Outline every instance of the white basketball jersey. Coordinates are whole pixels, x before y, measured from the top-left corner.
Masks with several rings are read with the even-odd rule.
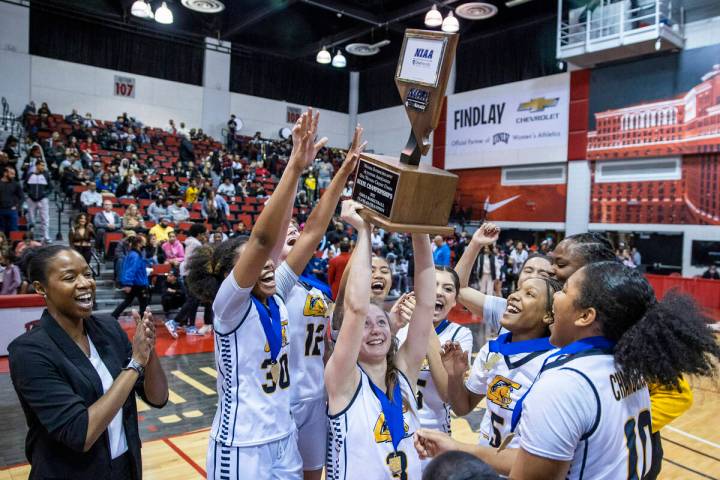
[[[413,443],[413,435],[420,425],[417,415],[414,392],[403,373],[398,374],[403,401],[405,435],[399,444],[395,455],[390,434],[386,425],[380,402],[372,390],[367,375],[360,369],[361,378],[358,388],[350,404],[343,412],[329,417],[326,474],[326,480],[347,480],[358,479],[367,480],[420,479],[422,474],[420,460]]]
[[[283,438],[292,433],[295,427],[290,411],[290,374],[288,358],[288,312],[281,297],[282,285],[296,280],[286,264],[282,264],[275,272],[278,294],[274,296],[280,311],[282,330],[282,346],[277,358],[280,369],[278,381],[274,383],[272,375],[270,351],[257,310],[250,297],[251,288],[240,288],[231,273],[224,281],[212,305],[215,312],[215,355],[217,374],[218,404],[210,435],[218,443],[228,446],[254,446]],[[228,325],[232,325],[232,330],[226,330]]]
[[[418,376],[417,389],[417,399],[418,415],[422,427],[450,433],[450,405],[442,401],[432,378],[427,358],[423,362]],[[442,346],[448,341],[459,342],[464,352],[468,352],[468,360],[470,360],[473,346],[473,334],[468,328],[455,323],[450,323],[437,335]],[[404,342],[407,336],[408,326],[405,326],[396,333],[400,346]]]
[[[288,310],[290,339],[289,353],[290,365],[292,373],[291,402],[295,404],[302,401],[321,398],[325,397],[324,384],[324,369],[323,356],[325,351],[324,336],[329,321],[328,317],[330,301],[320,290],[302,282],[298,282],[290,292],[286,304]]]
[[[465,384],[470,391],[478,395],[484,395],[486,399],[486,410],[481,422],[479,444],[483,446],[498,447],[511,431],[511,418],[516,402],[526,393],[538,374],[545,359],[557,349],[545,351],[519,354],[507,356],[489,352],[489,343],[485,343],[477,355]],[[517,434],[506,447],[515,448],[520,444]]]
[[[555,361],[551,359],[523,404],[523,412],[519,426],[522,448],[533,454],[558,460],[569,460],[571,464],[567,479],[642,479],[649,470],[652,460],[650,398],[647,386],[641,377],[633,378],[617,369],[612,355],[599,350],[592,350]]]

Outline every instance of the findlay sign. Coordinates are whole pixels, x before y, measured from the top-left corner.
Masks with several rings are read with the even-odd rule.
[[[569,74],[560,74],[551,76],[452,95],[448,97],[446,133],[445,168],[455,169],[560,162],[567,161],[567,142],[569,98]]]

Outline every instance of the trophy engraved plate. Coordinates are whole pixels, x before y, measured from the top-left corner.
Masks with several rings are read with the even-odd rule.
[[[458,41],[457,34],[407,28],[395,76],[395,82],[411,125],[409,138],[399,157],[370,154],[360,154],[352,198],[367,207],[359,213],[370,222],[389,231],[450,235],[454,228],[447,225],[458,181],[457,176],[444,170],[420,163],[420,157],[427,154],[431,147],[429,137],[438,124],[445,92]]]

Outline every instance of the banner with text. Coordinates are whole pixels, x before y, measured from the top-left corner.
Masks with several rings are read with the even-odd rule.
[[[450,95],[447,99],[445,166],[447,170],[485,167],[558,162],[567,160],[569,94],[570,93],[569,74],[565,73]]]

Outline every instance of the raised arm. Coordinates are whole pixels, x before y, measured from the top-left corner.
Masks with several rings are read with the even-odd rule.
[[[482,316],[486,295],[479,291],[468,287],[469,281],[473,266],[482,248],[486,245],[492,245],[498,238],[500,231],[499,227],[491,223],[483,223],[474,233],[469,244],[458,262],[456,269],[460,282],[460,291],[458,297],[458,301],[475,315]]]
[[[342,218],[358,230],[355,258],[352,266],[353,272],[348,281],[343,306],[344,318],[334,350],[326,365],[324,375],[326,388],[328,393],[328,407],[331,414],[337,413],[349,403],[359,380],[359,373],[356,366],[362,343],[364,327],[369,307],[371,266],[370,225],[363,220],[357,212],[364,207],[351,200],[346,200],[342,206]]]
[[[298,276],[302,273],[322,238],[333,215],[345,184],[348,178],[354,171],[359,157],[367,143],[361,140],[363,129],[357,125],[355,132],[352,145],[345,158],[344,162],[309,217],[301,234],[287,258],[288,265]]]
[[[314,143],[317,115],[313,120],[311,109],[300,117],[293,130],[302,132],[299,142],[293,147],[288,164],[275,191],[251,231],[251,235],[233,269],[233,274],[239,287],[248,288],[254,285],[263,267],[280,238],[284,238],[287,230],[287,225],[282,229],[288,210],[291,210],[299,177],[308,164],[308,157],[312,161],[315,149],[320,148],[326,139],[320,140],[319,147]]]
[[[407,338],[398,352],[397,365],[405,374],[412,385],[416,384],[419,371],[427,352],[428,340],[432,324],[436,296],[435,292],[436,288],[435,270],[429,238],[427,234],[412,234],[415,268],[415,307],[409,324]]]
[[[314,148],[304,150],[305,157],[303,163],[307,166],[311,165],[320,149],[327,143],[327,138],[323,137],[321,140],[314,144]],[[277,266],[285,244],[285,237],[284,235],[279,238],[270,255],[270,257]],[[280,232],[286,232],[292,216],[293,208],[295,198],[293,195],[293,201],[290,207],[285,213],[285,215],[279,223]],[[293,128],[292,135],[293,150],[298,146],[302,144],[304,132],[301,128]],[[319,121],[319,112],[313,117],[311,108],[309,108],[308,113],[311,120],[311,127],[313,134],[310,140],[314,140],[316,134]],[[294,196],[297,192],[297,186],[295,186]],[[295,272],[299,275],[302,272]],[[300,123],[301,119],[297,121]]]

